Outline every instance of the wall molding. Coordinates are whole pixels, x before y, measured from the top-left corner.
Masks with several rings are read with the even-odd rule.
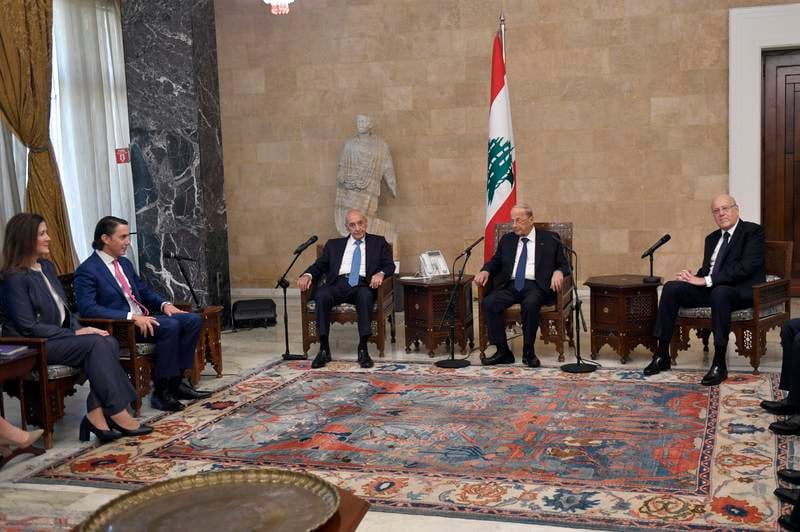
[[[743,219],[761,223],[761,180],[762,50],[800,47],[800,3],[786,5],[729,9],[729,191],[738,201]]]

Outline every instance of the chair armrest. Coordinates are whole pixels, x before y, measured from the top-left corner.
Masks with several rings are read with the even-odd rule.
[[[25,345],[33,347],[40,347],[45,345],[46,339],[37,337],[33,338],[25,337],[0,337],[0,343],[4,344],[15,345]]]
[[[790,279],[779,279],[779,280],[753,285],[753,299],[754,317],[758,317],[761,309],[779,304],[788,304],[791,298],[790,291]]]
[[[564,277],[564,281],[561,290],[556,293],[556,308],[562,310],[569,306],[572,302],[573,298],[573,287],[574,281],[573,276],[569,275]]]
[[[95,327],[104,330],[117,339],[121,347],[126,347],[131,350],[135,350],[136,338],[136,329],[134,320],[122,319],[96,318],[88,318],[78,317],[79,322],[85,326]]]
[[[385,300],[393,295],[394,287],[394,276],[390,276],[385,278],[381,285],[377,288],[377,298],[378,308],[382,308]]]
[[[192,308],[192,304],[190,303],[184,302],[180,302],[178,303],[173,303],[174,306],[180,310],[186,311],[187,312],[191,312]]]
[[[85,325],[90,326],[96,326],[98,325],[104,327],[109,325],[124,324],[132,324],[135,322],[133,320],[121,319],[99,318],[88,318],[78,317],[78,321]]]
[[[318,283],[317,279],[312,278],[311,286],[306,290],[300,290],[301,308],[302,312],[306,312],[307,304],[313,299],[314,293]]]

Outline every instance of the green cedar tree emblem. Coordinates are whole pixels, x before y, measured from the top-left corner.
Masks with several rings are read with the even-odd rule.
[[[490,139],[488,146],[488,174],[487,187],[488,205],[492,204],[495,192],[506,180],[513,187],[513,179],[511,149],[511,142],[501,137],[497,137]]]

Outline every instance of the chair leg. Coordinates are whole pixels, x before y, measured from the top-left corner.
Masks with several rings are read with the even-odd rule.
[[[732,332],[734,332],[737,351],[741,356],[747,357],[750,361],[751,365],[754,369],[754,374],[758,374],[758,367],[760,363],[760,355],[759,348],[761,345],[762,339],[758,337],[760,332],[756,330],[747,328],[734,327]],[[766,338],[764,337],[763,342],[766,343]]]
[[[389,317],[390,323],[391,343],[396,343],[396,318],[394,309],[393,307]]]
[[[697,332],[698,336],[702,339],[703,345],[703,351],[708,354],[709,350],[709,339],[712,332],[708,329],[703,329]]]
[[[375,321],[377,325],[376,338],[376,344],[378,348],[380,358],[384,357],[385,339],[386,326],[384,320],[377,316]]]
[[[481,315],[478,322],[478,335],[479,357],[482,361],[485,357],[485,352],[488,345],[488,334],[485,323]]]

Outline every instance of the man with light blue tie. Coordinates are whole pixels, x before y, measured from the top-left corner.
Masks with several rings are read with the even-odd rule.
[[[521,203],[514,206],[510,212],[513,231],[501,237],[493,256],[473,279],[478,286],[487,286],[491,276],[492,282],[485,293],[481,310],[486,318],[489,342],[497,347],[495,354],[483,360],[483,365],[512,364],[516,361],[507,341],[503,314],[506,308],[516,303],[520,303],[523,326],[523,363],[532,368],[540,366],[540,362],[536,355],[534,345],[539,322],[539,313],[542,306],[551,304],[555,301],[556,293],[562,289],[564,277],[570,274],[570,269],[561,241],[556,233],[535,229],[532,209],[529,205]]]
[[[314,295],[316,307],[317,329],[320,339],[320,349],[312,363],[312,368],[320,368],[332,359],[328,340],[331,310],[336,304],[349,303],[356,305],[359,332],[358,363],[363,368],[373,367],[373,363],[368,352],[367,342],[372,332],[372,311],[375,299],[375,291],[383,282],[386,277],[393,275],[395,269],[390,246],[382,236],[367,234],[367,219],[361,211],[353,209],[347,213],[346,222],[350,237],[330,239],[325,245],[322,254],[298,279],[297,286],[303,291],[310,288],[313,280],[325,277],[324,285],[318,287]]]

